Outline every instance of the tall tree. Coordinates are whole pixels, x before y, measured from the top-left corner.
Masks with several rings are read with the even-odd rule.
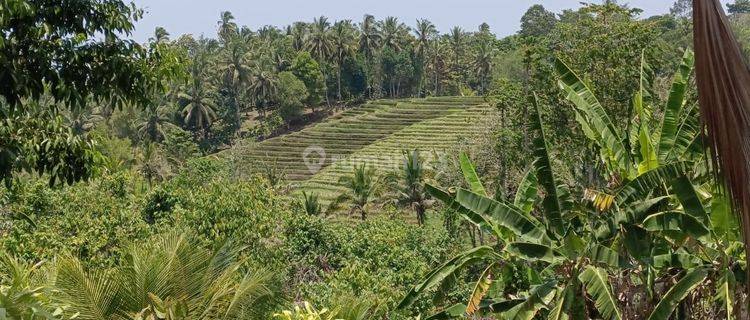
[[[530,7],[522,17],[521,20],[521,31],[518,33],[522,36],[529,36],[534,37],[546,35],[552,30],[557,22],[557,20],[554,13],[547,11],[541,4],[537,4]]]
[[[340,102],[342,100],[341,87],[341,70],[345,59],[354,55],[355,50],[356,36],[354,27],[350,20],[343,20],[341,21],[337,21],[333,26],[331,30],[331,37],[333,57],[337,68],[337,97]]]
[[[318,62],[322,62],[326,60],[331,56],[332,50],[332,44],[329,33],[330,24],[327,18],[323,16],[316,18],[310,26],[310,31],[306,43],[306,48]]]
[[[403,23],[398,21],[398,18],[392,16],[388,16],[381,24],[382,38],[382,46],[390,48],[397,52],[402,49],[402,42],[405,36],[407,36],[409,28]]]
[[[419,89],[420,93],[424,93],[424,85],[426,81],[425,77],[426,73],[425,71],[426,63],[426,52],[429,48],[431,41],[437,36],[438,32],[435,26],[429,21],[425,19],[419,19],[414,30],[416,40],[414,48],[415,54],[419,64],[419,73],[418,77],[419,81]]]
[[[125,38],[134,30],[134,24],[142,15],[142,10],[122,0],[89,0],[51,4],[43,1],[4,1],[0,10],[0,98],[0,125],[0,179],[9,184],[18,171],[34,171],[41,174],[50,173],[50,183],[61,181],[72,183],[89,177],[94,164],[92,144],[88,139],[73,139],[66,128],[55,126],[61,123],[55,110],[45,110],[48,106],[36,103],[43,98],[50,98],[55,106],[59,105],[69,109],[84,108],[93,100],[95,104],[135,105],[142,107],[150,104],[151,92],[164,89],[161,80],[175,64],[168,68],[159,57],[158,46],[147,48]],[[39,118],[37,111],[47,114],[46,118]]]
[[[373,82],[373,78],[372,74],[374,73],[373,62],[373,57],[380,47],[382,39],[382,33],[378,30],[376,21],[373,15],[365,15],[362,22],[359,25],[359,50],[364,56],[366,60],[368,69],[367,86],[368,96],[372,97]]]
[[[750,0],[735,0],[734,3],[727,4],[728,12],[731,14],[737,14],[750,13]]]
[[[237,25],[234,21],[234,17],[232,13],[228,11],[224,11],[220,13],[220,18],[217,22],[219,39],[224,43],[230,42],[228,41],[237,34],[239,30]]]

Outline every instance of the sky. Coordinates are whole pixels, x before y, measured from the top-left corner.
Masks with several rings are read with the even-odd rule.
[[[427,0],[232,0],[134,0],[137,5],[146,11],[143,19],[137,22],[133,38],[140,42],[146,41],[153,33],[154,28],[161,25],[175,38],[182,34],[203,35],[214,38],[220,13],[227,10],[232,12],[238,24],[248,26],[255,30],[264,25],[286,26],[296,21],[310,21],[315,17],[322,15],[326,16],[331,20],[350,19],[358,23],[366,12],[380,19],[387,16],[393,16],[413,27],[417,18],[425,18],[433,22],[441,33],[447,32],[452,26],[459,26],[466,30],[476,30],[482,22],[487,22],[493,32],[500,36],[512,35],[519,29],[521,16],[533,4],[542,4],[549,10],[556,12],[568,9],[579,7],[582,0],[467,0],[449,1]],[[644,10],[643,17],[667,13],[675,0],[621,0],[619,1]],[[730,0],[721,0],[725,3]]]

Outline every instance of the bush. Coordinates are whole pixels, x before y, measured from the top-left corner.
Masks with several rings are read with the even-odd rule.
[[[303,101],[307,100],[308,94],[304,82],[300,81],[292,72],[281,72],[279,75],[279,89],[278,94],[279,114],[286,123],[288,123],[299,118],[302,114],[303,108]]]

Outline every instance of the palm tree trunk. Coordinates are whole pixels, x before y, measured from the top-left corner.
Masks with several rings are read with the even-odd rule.
[[[338,63],[337,73],[338,71],[337,78],[337,87],[338,85],[337,92],[339,102],[342,101],[341,88],[341,62]]]

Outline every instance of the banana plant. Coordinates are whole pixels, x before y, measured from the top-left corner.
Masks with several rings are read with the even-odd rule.
[[[531,126],[537,137],[534,141],[535,164],[521,181],[513,203],[493,199],[486,193],[468,160],[462,158],[462,170],[471,189],[453,188],[445,190],[429,184],[425,187],[433,196],[457,212],[466,220],[479,226],[498,240],[498,245],[476,247],[460,254],[429,273],[422,282],[413,287],[399,304],[399,308],[407,308],[422,295],[450,280],[470,265],[484,263],[485,267],[465,302],[451,306],[427,319],[449,319],[480,314],[494,314],[504,319],[531,319],[539,316],[551,319],[621,319],[627,316],[619,306],[620,302],[609,280],[627,269],[648,275],[641,280],[649,289],[660,277],[677,283],[662,296],[652,296],[655,306],[649,320],[668,319],[679,304],[709,276],[721,275],[721,288],[716,300],[732,307],[733,273],[725,271],[727,263],[710,264],[734,255],[722,251],[712,240],[717,238],[712,227],[712,219],[722,226],[722,230],[732,230],[731,217],[718,213],[714,217],[706,211],[702,202],[709,199],[697,190],[685,174],[689,168],[683,161],[657,167],[633,178],[597,206],[586,200],[573,202],[566,187],[558,183],[552,166],[536,99],[533,99]],[[492,289],[502,282],[503,268],[513,261],[522,261],[534,283],[526,292],[510,294]],[[581,297],[590,297],[594,307],[587,306]],[[667,189],[663,195],[653,191],[659,188]],[[542,198],[536,190],[544,190]]]
[[[601,158],[607,169],[612,181],[628,182],[647,172],[672,163],[687,161],[694,161],[701,156],[699,120],[696,104],[689,99],[688,90],[694,67],[694,53],[688,49],[684,54],[679,69],[674,77],[664,110],[664,115],[658,127],[650,129],[650,124],[653,120],[652,72],[643,53],[640,67],[639,88],[633,96],[631,109],[633,116],[627,129],[621,129],[613,124],[610,117],[588,84],[561,59],[556,59],[555,68],[559,79],[558,84],[568,101],[573,105],[576,119],[586,136],[599,146]]]

